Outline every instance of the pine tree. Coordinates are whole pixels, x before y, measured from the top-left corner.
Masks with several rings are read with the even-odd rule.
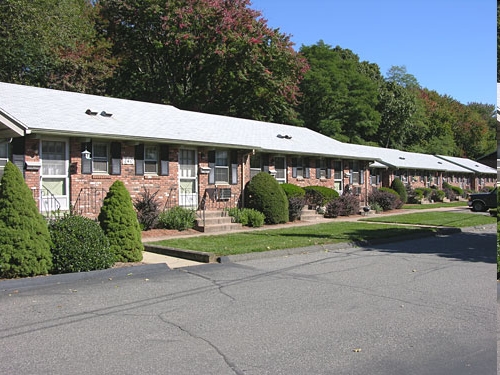
[[[134,262],[142,260],[142,252],[144,249],[141,239],[141,231],[135,210],[134,211],[132,200],[128,191],[123,183],[119,180],[114,182],[104,200],[98,219],[102,228],[109,240],[111,250],[115,257],[115,261],[124,262]]]
[[[8,278],[32,276],[47,274],[52,266],[52,256],[50,251],[51,241],[46,221],[39,212],[30,190],[26,184],[20,171],[13,163],[8,162],[5,167],[4,174],[0,182],[0,277]]]

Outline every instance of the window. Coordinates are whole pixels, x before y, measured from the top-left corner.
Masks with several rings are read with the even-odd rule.
[[[47,175],[54,176],[66,176],[66,158],[65,147],[66,145],[64,141],[42,141],[42,153],[41,157],[43,161],[42,168],[42,175],[47,176]]]
[[[164,144],[159,145],[153,144],[140,144],[135,146],[135,167],[136,175],[169,175],[169,146]]]
[[[262,170],[262,159],[260,154],[256,154],[258,155],[252,155],[250,158],[250,178],[252,178]]]
[[[215,151],[215,184],[229,184],[229,172],[228,151]]]
[[[360,168],[359,161],[352,161],[351,172],[351,178],[350,183],[353,184],[360,184]]]
[[[238,184],[238,152],[235,150],[231,151],[221,150],[212,150],[208,152],[208,165],[210,169],[209,178],[209,184]]]
[[[108,144],[104,143],[93,143],[92,160],[92,173],[108,173]]]
[[[328,168],[329,160],[323,159],[317,159],[316,162],[316,178],[321,179],[331,178],[331,170]]]
[[[333,161],[334,177],[334,189],[339,192],[341,192],[343,188],[342,173],[343,168],[342,167],[342,162],[338,160]]]
[[[144,148],[144,173],[147,174],[158,174],[158,149],[156,145],[146,145]]]
[[[98,174],[107,174],[120,175],[121,171],[121,142],[111,142],[111,143],[100,141],[93,141],[89,142],[81,143],[82,160],[81,158],[81,174],[89,174],[93,173]]]
[[[299,157],[295,158],[292,158],[292,177],[299,179],[305,178],[309,178],[309,160],[306,158]]]

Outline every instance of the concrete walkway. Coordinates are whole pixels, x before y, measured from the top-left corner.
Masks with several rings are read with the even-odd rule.
[[[172,269],[192,266],[204,264],[196,261],[158,254],[150,252],[143,252],[143,263],[148,264],[158,264],[165,263],[168,267]],[[355,215],[347,217],[340,217],[333,219],[318,218],[314,221],[288,223],[269,226],[265,226],[258,228],[252,228],[244,227],[240,230],[230,231],[234,233],[261,230],[269,230],[283,228],[289,228],[292,226],[300,226],[313,225],[326,222],[355,221],[366,218],[368,216],[358,215]],[[459,207],[449,207],[420,210],[414,210],[406,209],[396,210],[376,215],[377,217],[384,216],[389,216],[413,213],[418,212],[441,211],[463,212],[466,213],[471,212],[467,206],[461,206]],[[191,237],[224,234],[229,232],[219,233],[212,233],[208,234],[200,232],[198,233],[188,235],[184,234],[171,236],[164,236],[152,238],[148,238],[146,242],[153,242],[167,239],[180,238],[186,238]],[[376,216],[373,214],[369,215],[370,216]]]

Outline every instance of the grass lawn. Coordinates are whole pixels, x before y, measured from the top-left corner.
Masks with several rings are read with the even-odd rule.
[[[428,233],[434,229],[415,227],[405,227],[394,225],[353,222],[331,221],[333,222],[306,226],[299,226],[281,229],[255,230],[240,233],[194,237],[159,241],[154,244],[177,248],[201,251],[214,253],[219,256],[239,254],[289,248],[307,247],[313,245],[329,244],[343,242],[369,240],[399,236],[416,233]]]
[[[467,202],[463,201],[453,201],[455,202],[443,203],[419,204],[407,204],[403,205],[402,209],[423,209],[421,210],[430,209],[448,207],[460,207],[462,206],[466,207],[467,206]]]
[[[468,227],[489,224],[493,224],[496,222],[496,218],[490,216],[467,213],[441,212],[418,212],[420,213],[405,214],[361,219],[361,221],[378,222],[420,225],[430,225],[454,227]]]

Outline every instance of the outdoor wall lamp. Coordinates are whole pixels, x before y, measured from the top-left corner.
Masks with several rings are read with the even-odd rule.
[[[91,153],[86,149],[80,154],[82,154],[82,158],[88,160],[90,160],[90,157]]]

